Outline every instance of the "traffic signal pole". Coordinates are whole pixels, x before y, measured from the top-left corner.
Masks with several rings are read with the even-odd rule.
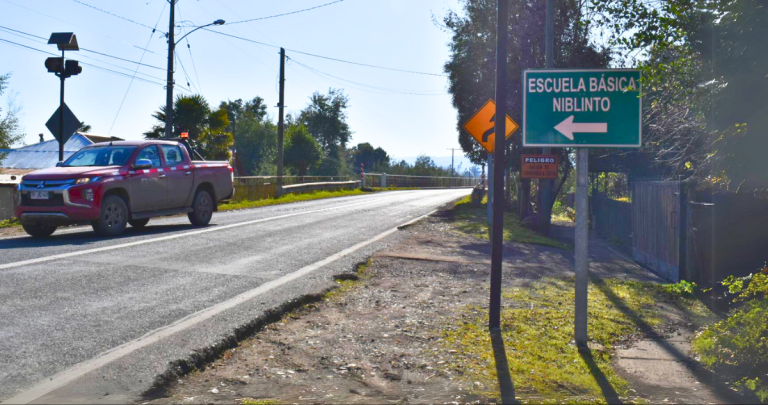
[[[500,329],[501,285],[502,280],[503,236],[504,169],[505,165],[504,160],[505,147],[507,94],[506,90],[507,78],[507,36],[508,0],[497,0],[497,15],[496,86],[495,142],[493,164],[493,207],[491,237],[492,248],[491,255],[491,278],[489,318],[489,326],[492,331]]]
[[[60,79],[60,107],[59,124],[59,157],[58,161],[64,161],[64,141],[65,137],[64,130],[64,105],[65,83],[65,68],[66,62],[64,54],[66,52],[62,49],[62,61]]]

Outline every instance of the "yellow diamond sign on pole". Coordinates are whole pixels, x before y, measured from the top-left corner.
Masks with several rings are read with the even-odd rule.
[[[464,129],[476,139],[488,152],[493,153],[495,146],[495,119],[496,105],[493,100],[489,100],[481,109],[477,111],[469,121],[464,125]],[[505,129],[505,139],[508,139],[520,126],[507,114]]]

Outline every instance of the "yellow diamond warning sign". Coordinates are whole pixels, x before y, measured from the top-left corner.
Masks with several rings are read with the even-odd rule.
[[[471,119],[464,125],[464,129],[469,133],[489,152],[493,152],[495,148],[495,121],[496,105],[493,100],[489,100],[481,109],[477,111]],[[507,115],[506,117],[505,136],[506,139],[519,128],[518,124]]]

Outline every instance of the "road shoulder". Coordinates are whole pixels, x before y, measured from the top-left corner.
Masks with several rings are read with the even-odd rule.
[[[356,281],[337,281],[339,289],[324,296],[321,300],[285,314],[280,320],[223,353],[221,357],[153,392],[146,400],[152,403],[262,403],[252,401],[274,401],[278,403],[372,403],[500,402],[505,372],[496,365],[508,361],[506,373],[519,401],[639,402],[660,398],[646,394],[654,390],[654,383],[642,385],[627,372],[621,356],[646,341],[648,336],[673,336],[681,320],[667,315],[664,304],[684,312],[689,308],[660,288],[652,275],[613,254],[595,258],[599,277],[591,288],[596,307],[606,306],[605,321],[597,326],[595,339],[587,356],[577,351],[568,340],[572,315],[565,310],[551,310],[559,297],[560,307],[568,308],[568,283],[572,283],[572,252],[548,246],[514,243],[505,244],[504,287],[507,334],[502,334],[500,358],[499,346],[485,330],[489,278],[486,241],[466,236],[458,229],[450,211],[443,211],[403,230],[401,242],[375,254]],[[574,366],[572,376],[560,376],[552,370],[569,368],[561,362],[566,356]],[[535,337],[553,347],[561,347],[566,353],[546,353]],[[519,362],[534,355],[544,359],[552,354],[551,363]],[[697,398],[707,402],[719,402],[704,389]],[[621,307],[637,311],[638,317],[621,313]],[[532,343],[540,352],[524,353]],[[647,292],[649,296],[631,299],[640,292]],[[516,336],[526,336],[530,341],[515,341]],[[654,373],[646,367],[641,373]],[[536,325],[522,331],[526,324]]]

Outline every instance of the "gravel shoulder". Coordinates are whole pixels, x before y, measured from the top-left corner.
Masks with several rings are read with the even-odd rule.
[[[472,345],[453,344],[450,338],[456,331],[485,316],[489,293],[489,245],[486,241],[464,235],[458,231],[452,213],[448,209],[400,231],[405,234],[400,243],[378,252],[360,269],[357,281],[337,281],[339,288],[327,294],[319,301],[290,312],[201,369],[184,376],[146,397],[143,402],[154,404],[187,403],[474,403],[500,402],[498,381],[495,372],[476,375],[466,358],[485,356],[472,354]],[[573,252],[546,246],[511,243],[505,244],[504,291],[532,289],[537,283],[553,278],[566,279],[572,278]],[[616,360],[631,356],[630,350],[643,345],[644,333],[634,333],[614,348],[621,355],[613,358],[613,349],[597,348],[596,355],[614,359],[615,373],[629,381],[620,398],[624,403],[667,399],[659,396],[652,379],[641,380],[656,371],[642,364],[629,371],[629,363]],[[620,253],[605,249],[595,249],[590,270],[596,278],[609,277],[625,282],[659,282],[655,276],[628,261]],[[685,313],[658,305],[662,326],[646,332],[655,337],[679,337],[680,325],[689,325]],[[668,403],[695,399],[699,402],[723,402],[707,390],[690,390],[691,394],[669,398]],[[582,401],[592,397],[564,386],[555,401]],[[554,398],[540,395],[524,386],[518,388],[518,400],[538,402]],[[513,374],[518,371],[514,365],[515,349],[507,343],[507,354]],[[477,360],[493,364],[493,355]],[[491,346],[489,340],[478,340],[477,344]],[[511,308],[515,310],[516,302],[507,302]],[[599,402],[612,400],[607,394]],[[660,364],[649,363],[655,370]]]

